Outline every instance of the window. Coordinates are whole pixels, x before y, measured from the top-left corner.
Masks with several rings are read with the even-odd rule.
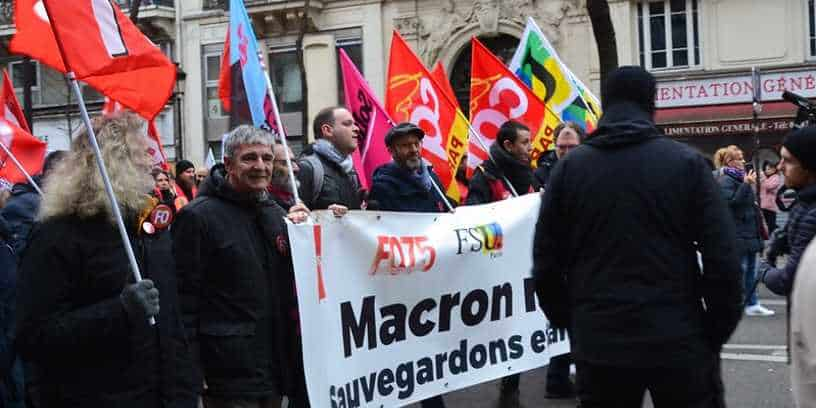
[[[812,57],[816,57],[816,2],[813,0],[809,0],[808,3],[809,29],[809,55]]]
[[[221,118],[225,116],[224,110],[221,103],[218,92],[218,84],[221,66],[221,53],[208,53],[204,55],[204,68],[205,90],[207,102],[207,118]]]
[[[15,61],[8,64],[9,74],[17,97],[21,104],[23,103],[23,88],[24,80],[23,61]],[[39,63],[35,61],[31,61],[34,67],[34,79],[32,89],[32,105],[39,105],[41,102],[40,82],[41,78],[40,67]]]
[[[638,37],[640,45],[640,64],[647,69],[654,70],[696,66],[700,64],[698,11],[698,0],[660,0],[641,2],[638,6]]]
[[[300,112],[304,111],[300,69],[298,62],[297,54],[294,48],[273,49],[269,54],[270,77],[277,101],[280,113]]]
[[[361,73],[363,73],[362,41],[358,39],[352,40],[337,40],[336,44],[337,52],[337,67],[338,89],[338,104],[345,104],[345,96],[343,83],[344,83],[340,61],[340,57],[339,50],[344,50],[354,64]]]

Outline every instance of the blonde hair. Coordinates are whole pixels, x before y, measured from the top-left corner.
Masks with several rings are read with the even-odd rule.
[[[113,189],[121,210],[126,214],[138,211],[147,203],[148,195],[154,184],[150,171],[151,160],[147,150],[144,121],[135,114],[127,112],[121,112],[94,118],[92,123]],[[45,183],[41,209],[38,217],[41,221],[60,216],[75,216],[84,219],[105,213],[111,222],[115,222],[86,128],[82,127],[74,137],[70,152],[57,166]]]
[[[716,169],[720,169],[726,165],[729,161],[741,151],[736,145],[730,145],[725,147],[718,149],[715,153],[713,157],[713,162]]]

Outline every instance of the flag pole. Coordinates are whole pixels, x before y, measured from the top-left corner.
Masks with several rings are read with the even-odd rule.
[[[25,176],[28,181],[38,193],[39,193],[42,197],[43,193],[38,184],[34,181],[32,177],[25,169],[22,165],[6,145],[0,142],[0,146],[2,149],[12,161],[21,173]]]
[[[447,197],[442,191],[440,187],[436,182],[433,177],[430,177],[431,182],[436,191],[440,196],[448,209],[451,213],[455,212],[454,208],[453,207],[450,203]]]
[[[277,126],[278,134],[284,147],[284,154],[288,169],[289,177],[295,202],[299,204],[300,200],[297,184],[294,174],[291,157],[290,156],[286,133],[283,124],[281,120],[276,98],[271,82],[268,70],[261,53],[259,51],[259,61],[264,73],[265,78],[267,85],[267,90],[270,97],[273,111]]]
[[[52,28],[61,57],[61,59],[67,72],[65,74],[76,97],[82,119],[87,130],[90,143],[95,155],[96,163],[103,181],[106,192],[112,208],[113,213],[131,268],[132,273],[136,282],[142,281],[142,277],[135,256],[125,224],[103,160],[96,136],[75,74],[71,68],[66,56],[59,32],[60,31]],[[46,15],[50,17],[49,0],[44,0],[43,4],[45,8]],[[150,325],[156,325],[155,317],[151,316],[149,320]]]

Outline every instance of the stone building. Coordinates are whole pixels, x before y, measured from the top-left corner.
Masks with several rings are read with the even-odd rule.
[[[529,15],[534,18],[575,74],[595,91],[599,92],[599,67],[594,35],[582,0],[244,0],[263,50],[289,136],[296,151],[311,139],[309,121],[320,108],[344,101],[337,51],[344,48],[381,98],[384,94],[391,31],[398,29],[429,67],[438,61],[444,64],[461,105],[466,107],[469,90],[469,39],[476,35],[500,57],[510,58]],[[780,99],[783,88],[816,98],[816,32],[813,0],[609,0],[616,37],[620,64],[641,64],[659,77],[657,121],[668,135],[708,153],[723,144],[740,144],[748,153],[756,146],[751,121],[751,67],[760,68],[763,110],[759,117],[759,138],[762,146],[776,146],[792,123],[796,108]],[[185,75],[159,121],[168,154],[202,163],[209,147],[219,156],[221,138],[229,124],[217,96],[217,82],[228,19],[228,0],[145,0],[141,14],[143,30],[177,62]],[[36,90],[40,103],[35,103],[35,133],[48,138],[50,146],[61,148],[66,126],[64,83],[41,67]],[[0,28],[0,40],[7,42],[14,30],[8,17]],[[302,83],[297,53],[298,43],[302,46],[305,69],[305,88]],[[14,55],[5,58],[18,84]],[[127,7],[130,0],[115,0]],[[90,98],[98,108],[99,97]]]

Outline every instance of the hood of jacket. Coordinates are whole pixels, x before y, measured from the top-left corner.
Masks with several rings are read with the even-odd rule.
[[[597,128],[587,139],[583,144],[603,149],[614,149],[644,142],[648,140],[663,137],[661,132],[657,128],[651,115],[638,105],[630,102],[622,102],[606,108],[600,120]]]
[[[486,160],[483,165],[487,178],[500,179],[504,176],[510,181],[516,191],[520,194],[525,194],[534,183],[533,170],[528,164],[521,162],[504,149],[498,143],[494,143],[490,148],[490,153],[492,160]]]
[[[210,174],[201,184],[197,195],[207,197],[217,197],[236,204],[243,207],[259,207],[271,205],[274,202],[271,196],[266,190],[259,192],[238,192],[233,189],[227,181],[226,171],[223,166],[217,166],[212,169]]]

